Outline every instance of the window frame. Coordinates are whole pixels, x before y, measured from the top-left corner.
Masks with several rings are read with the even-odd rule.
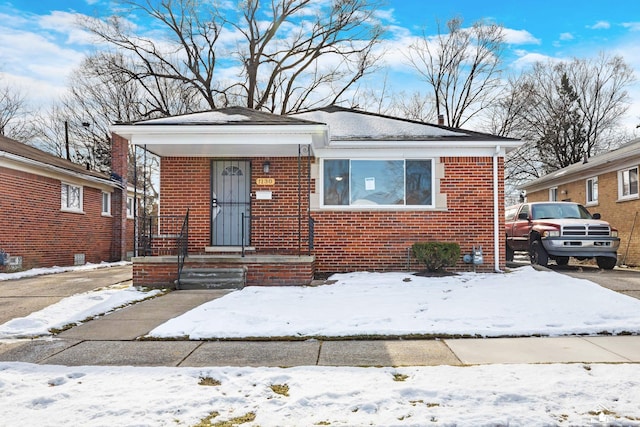
[[[617,175],[618,187],[618,200],[631,200],[640,198],[640,187],[639,178],[640,168],[636,165],[618,171]],[[624,180],[625,173],[629,174],[628,173],[633,170],[635,170],[636,182],[635,180],[636,186],[635,193],[631,193],[631,182],[629,179],[629,194],[624,194],[625,189]]]
[[[135,198],[132,196],[127,196],[126,199],[126,218],[129,219],[134,219],[135,212],[134,207],[134,202]]]
[[[84,213],[83,208],[83,186],[63,181],[61,181],[60,194],[60,201],[61,211],[65,212],[78,213]],[[69,191],[72,189],[78,189],[78,201],[77,206],[73,206],[69,204]],[[65,188],[66,190],[66,198],[65,195]]]
[[[585,182],[585,206],[591,206],[599,204],[598,180],[598,176],[594,176],[586,179]]]
[[[111,193],[106,191],[102,191],[102,196],[101,201],[102,205],[101,208],[101,212],[102,216],[111,216]],[[106,196],[106,201],[105,199]]]
[[[556,186],[549,188],[549,201],[558,201],[558,187]]]
[[[343,157],[337,158],[322,158],[320,164],[320,192],[319,196],[320,208],[324,209],[341,210],[360,210],[364,209],[389,210],[401,210],[432,209],[436,208],[436,157],[431,157],[409,158],[385,157],[381,158]],[[403,162],[403,204],[351,204],[351,161],[379,161],[388,162],[399,161]],[[420,204],[412,205],[406,204],[407,200],[407,161],[424,161],[430,163],[431,174],[430,178],[431,200],[431,204]],[[325,161],[337,161],[343,160],[348,162],[348,177],[346,178],[348,182],[348,204],[325,204]]]

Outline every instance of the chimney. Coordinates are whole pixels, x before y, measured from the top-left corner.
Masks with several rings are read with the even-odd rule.
[[[438,125],[440,126],[444,126],[444,116],[443,114],[439,114],[438,117]]]

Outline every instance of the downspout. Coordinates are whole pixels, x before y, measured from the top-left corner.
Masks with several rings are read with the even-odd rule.
[[[496,145],[493,157],[493,195],[494,211],[493,215],[494,223],[494,272],[501,272],[499,265],[499,253],[500,237],[501,235],[499,227],[499,198],[498,165],[498,156],[501,150],[500,146]]]

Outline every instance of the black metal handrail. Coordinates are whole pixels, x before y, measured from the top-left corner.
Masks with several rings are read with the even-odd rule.
[[[140,219],[140,225],[138,237],[138,251],[140,255],[145,256],[158,255],[158,253],[154,253],[153,244],[154,239],[177,239],[181,233],[181,228],[184,222],[185,217],[181,215],[163,215],[161,216],[145,216]]]
[[[188,240],[189,210],[188,208],[181,228],[180,233],[177,239],[176,246],[178,262],[177,281],[176,281],[178,289],[180,285],[180,278],[181,274],[184,264],[185,259],[188,255]]]

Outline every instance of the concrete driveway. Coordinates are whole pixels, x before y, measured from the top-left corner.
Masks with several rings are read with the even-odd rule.
[[[584,264],[580,264],[571,258],[569,265],[563,266],[556,265],[554,261],[550,261],[548,268],[553,271],[567,275],[576,278],[588,280],[607,288],[635,298],[640,299],[640,269],[624,268],[617,267],[612,270],[604,270],[594,266]],[[530,264],[525,257],[517,257],[515,261],[507,264],[508,267],[515,268]]]
[[[0,325],[14,318],[23,317],[56,303],[66,297],[122,282],[126,282],[132,280],[132,269],[131,265],[108,267],[91,270],[91,274],[87,274],[87,271],[74,271],[33,277],[14,280],[0,281]]]

